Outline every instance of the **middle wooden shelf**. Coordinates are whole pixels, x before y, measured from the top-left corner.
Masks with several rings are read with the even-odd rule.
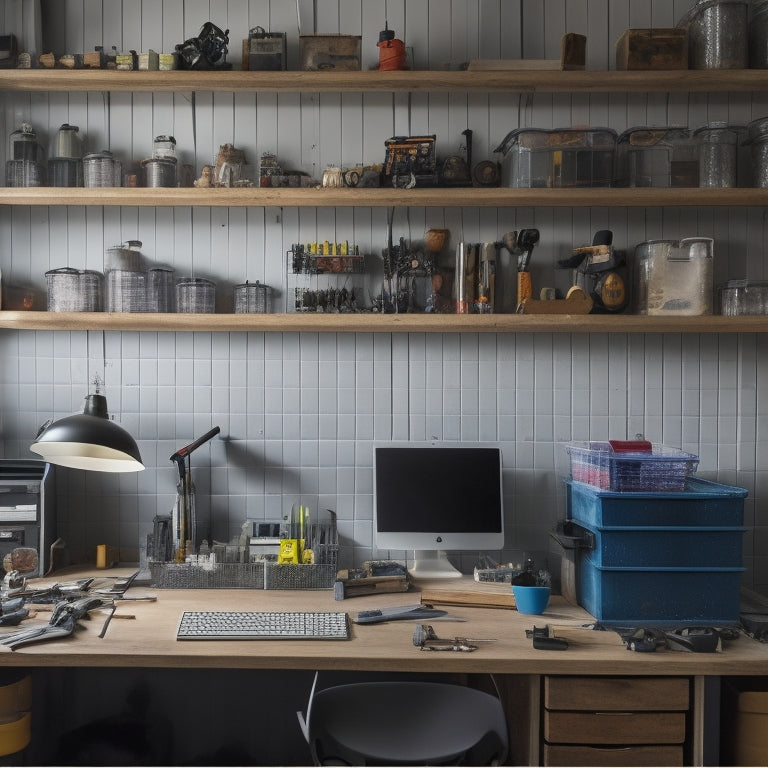
[[[603,207],[731,206],[736,207],[768,206],[768,189],[756,188],[524,188],[416,188],[412,189],[380,188],[216,188],[210,189],[188,188],[115,188],[0,187],[0,205],[38,206],[239,207],[511,207]]]

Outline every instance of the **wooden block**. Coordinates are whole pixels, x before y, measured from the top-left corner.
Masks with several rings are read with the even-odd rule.
[[[554,314],[558,315],[571,314],[589,314],[593,306],[593,301],[589,296],[582,298],[571,298],[551,300],[525,299],[521,302],[521,314]]]
[[[688,68],[687,36],[685,29],[671,28],[661,28],[657,29],[627,29],[616,43],[616,70],[676,70]]]
[[[421,603],[432,605],[458,605],[474,607],[499,608],[510,609],[515,608],[515,601],[510,585],[506,584],[502,590],[484,590],[478,589],[452,590],[437,588],[427,588],[421,590]]]

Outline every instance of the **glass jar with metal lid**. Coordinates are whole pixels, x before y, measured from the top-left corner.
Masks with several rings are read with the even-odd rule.
[[[180,278],[176,284],[176,308],[178,313],[215,313],[215,283],[205,278]]]
[[[6,187],[37,187],[46,185],[46,172],[43,148],[38,141],[37,134],[31,124],[24,122],[20,128],[10,134],[10,144],[6,164]]]
[[[121,186],[121,171],[120,164],[116,162],[111,152],[107,151],[85,155],[82,160],[83,166],[83,182],[85,187],[94,188]]]

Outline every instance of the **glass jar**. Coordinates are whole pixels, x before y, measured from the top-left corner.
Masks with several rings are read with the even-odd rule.
[[[698,143],[699,167],[699,187],[729,188],[738,186],[738,147],[740,127],[729,125],[723,122],[713,122],[694,131],[694,135]]]
[[[268,313],[271,290],[269,286],[262,284],[258,280],[254,283],[246,282],[235,287],[234,292],[234,313]]]

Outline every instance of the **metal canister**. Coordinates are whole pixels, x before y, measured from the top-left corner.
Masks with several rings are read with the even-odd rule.
[[[752,7],[752,17],[749,24],[749,68],[768,69],[768,0],[754,0]]]
[[[748,36],[748,17],[749,5],[748,0],[698,0],[678,26],[687,27],[688,35],[689,67],[693,69],[742,69],[747,67],[748,57],[746,41]]]
[[[752,179],[752,187],[768,188],[768,116],[751,121],[747,127],[747,142],[750,152]]]
[[[269,286],[262,284],[258,280],[254,283],[246,282],[235,287],[234,292],[234,313],[268,313],[270,310],[269,306],[271,290]]]
[[[36,132],[29,123],[23,123],[21,128],[11,133],[8,159],[6,163],[6,187],[37,187],[46,185],[46,172],[43,148],[38,141]]]
[[[156,267],[148,270],[147,277],[147,312],[170,313],[174,311],[174,279],[175,271],[167,267]]]
[[[81,159],[83,155],[83,141],[79,134],[79,127],[75,126],[66,123],[61,125],[55,136],[51,156],[55,158],[64,158]]]
[[[202,278],[182,278],[176,282],[176,307],[178,313],[215,313],[215,282]]]
[[[103,274],[92,270],[79,270],[74,268],[66,267],[47,271],[46,278],[48,292],[47,297],[47,310],[54,312],[95,312],[102,311],[103,305]]]
[[[98,152],[85,155],[82,160],[83,166],[83,182],[85,187],[95,188],[120,186],[120,177],[119,164],[116,164],[112,153],[108,151]]]
[[[146,312],[146,273],[142,271],[111,269],[106,274],[106,311],[111,312]]]
[[[154,188],[165,187],[177,187],[177,162],[175,158],[167,157],[162,158],[150,158],[142,160],[145,182],[145,186]]]
[[[699,187],[731,188],[738,186],[738,152],[739,134],[743,128],[722,122],[712,122],[694,131],[694,136],[698,143],[699,165]]]
[[[142,257],[141,252],[142,242],[137,240],[129,240],[122,244],[111,247],[106,249],[105,258],[105,269],[108,270],[112,269],[138,271],[142,269],[141,259]]]

